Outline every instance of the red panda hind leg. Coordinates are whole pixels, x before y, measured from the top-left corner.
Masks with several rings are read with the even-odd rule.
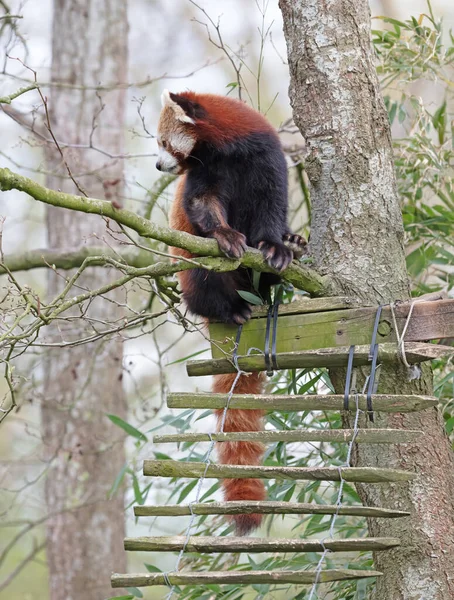
[[[220,442],[216,445],[220,464],[237,465],[260,465],[265,449],[263,444],[256,442]],[[255,410],[228,409],[225,414],[223,408],[216,411],[218,430],[219,432],[223,422],[223,432],[254,431],[259,431],[263,429],[263,411]],[[242,500],[261,501],[266,498],[265,486],[260,479],[225,479],[222,483],[225,501],[238,501]],[[248,375],[241,375],[235,386],[234,393],[258,393],[262,391],[264,377],[262,373],[252,373]],[[260,525],[262,518],[261,514],[239,514],[231,517],[235,524],[236,534],[245,535]],[[231,390],[236,374],[214,376],[213,392],[228,394]]]

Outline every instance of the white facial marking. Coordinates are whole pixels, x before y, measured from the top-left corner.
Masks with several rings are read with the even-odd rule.
[[[183,110],[179,107],[178,107],[181,112],[181,114],[176,110],[175,109],[176,116],[179,121],[184,123],[195,124],[195,122],[192,118],[185,114]]]
[[[162,93],[161,98],[161,103],[163,108],[167,106],[171,107],[175,114],[175,118],[181,122],[191,124],[195,124],[195,121],[185,113],[183,109],[179,105],[179,104],[175,102],[171,99],[169,90],[165,89]]]
[[[195,143],[195,139],[191,136],[183,133],[173,133],[169,138],[169,142],[174,150],[181,153],[185,156],[189,155],[194,147]]]
[[[168,89],[164,89],[161,96],[161,103],[163,108],[168,105],[170,106],[176,104],[171,100],[169,91]]]
[[[158,155],[161,168],[161,170],[171,172],[178,167],[178,162],[174,156],[173,156],[163,148],[159,146],[159,151]]]

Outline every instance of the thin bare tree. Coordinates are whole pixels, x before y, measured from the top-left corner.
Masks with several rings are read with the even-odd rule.
[[[52,600],[98,600],[112,595],[109,580],[110,571],[126,562],[123,548],[124,528],[122,492],[108,501],[109,490],[125,462],[123,441],[118,428],[106,418],[109,412],[124,418],[125,405],[122,387],[122,346],[120,337],[70,348],[49,350],[47,354],[42,415],[44,441],[47,447],[50,466],[46,481],[46,498],[48,514],[52,515],[47,524],[47,551],[50,579],[50,596]],[[52,50],[52,86],[46,110],[47,137],[65,141],[66,147],[50,142],[46,147],[48,170],[56,174],[47,176],[47,185],[54,189],[108,199],[119,205],[123,188],[123,166],[121,160],[107,160],[102,154],[82,148],[93,142],[117,155],[124,153],[125,109],[125,90],[120,87],[97,93],[86,90],[101,83],[114,84],[127,82],[127,3],[123,0],[68,0],[54,3]],[[47,217],[49,249],[57,249],[99,245],[103,239],[115,248],[115,239],[109,235],[105,220],[48,207]],[[52,338],[55,342],[82,338],[109,323],[121,321],[124,291],[118,289],[106,296],[79,307],[73,313],[76,318],[65,318],[53,325]],[[86,269],[78,279],[72,292],[91,290],[112,280],[111,270]],[[51,270],[48,276],[48,294],[53,298],[67,285],[68,276]]]

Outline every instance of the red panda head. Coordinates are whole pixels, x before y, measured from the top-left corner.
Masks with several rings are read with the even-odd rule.
[[[195,118],[195,110],[193,104],[188,102],[184,97],[164,90],[161,97],[162,105],[162,109],[158,125],[158,134],[157,139],[159,151],[158,160],[156,164],[157,169],[176,174],[182,173],[185,169],[185,162],[195,145],[197,140],[196,134],[194,130]]]
[[[162,109],[158,126],[159,159],[156,165],[158,169],[177,174],[184,172],[188,165],[187,161],[198,142],[205,142],[216,148],[221,149],[225,145],[255,132],[266,132],[277,136],[275,131],[263,115],[254,110],[241,101],[228,97],[209,94],[197,94],[190,91],[177,94],[164,90],[162,97]]]

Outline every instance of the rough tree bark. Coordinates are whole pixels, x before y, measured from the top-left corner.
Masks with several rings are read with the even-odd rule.
[[[312,188],[312,212],[311,249],[319,272],[335,278],[337,290],[381,303],[408,298],[409,288],[404,259],[402,219],[396,190],[390,129],[377,78],[370,38],[370,15],[367,0],[280,0],[288,51],[291,80],[290,95],[296,122],[307,142],[309,153],[306,165]],[[372,536],[388,535],[402,538],[402,548],[375,555],[375,566],[385,574],[378,579],[375,594],[376,600],[445,600],[454,596],[454,459],[439,412],[435,409],[413,414],[377,415],[375,427],[422,429],[426,434],[426,442],[381,448],[364,445],[356,450],[355,464],[403,468],[419,473],[416,481],[407,485],[361,486],[359,491],[365,504],[409,510],[412,518],[392,521],[371,520],[368,525]],[[432,393],[431,369],[424,368],[420,380],[410,383],[405,369],[398,365],[381,371],[379,386],[380,393]],[[333,373],[333,379],[342,391],[343,373]]]
[[[47,552],[50,576],[50,600],[99,600],[113,595],[109,580],[111,571],[127,568],[123,549],[124,527],[122,494],[107,502],[108,492],[125,461],[122,435],[106,416],[106,412],[125,417],[125,405],[121,382],[122,370],[122,345],[118,339],[47,353],[43,411],[43,437],[49,453],[50,467],[46,482],[46,499],[48,511],[52,516],[47,525]],[[115,155],[123,152],[125,116],[125,90],[117,90],[97,93],[86,86],[127,82],[127,6],[125,0],[61,0],[54,2],[52,57],[52,81],[64,85],[53,87],[49,98],[51,126],[57,139],[70,144],[87,144],[93,131],[93,143]],[[81,187],[95,197],[118,200],[122,192],[122,161],[111,161],[95,151],[64,149],[64,157]],[[102,244],[103,237],[115,244],[106,233],[106,222],[98,217],[49,207],[47,214],[49,247],[53,249]],[[47,177],[48,187],[72,193],[79,193],[67,172],[57,148],[49,144],[47,151],[48,168],[58,175]],[[77,339],[93,329],[78,311],[79,318],[60,322],[53,330],[53,341]],[[116,303],[97,298],[88,309],[85,317],[111,322],[121,319],[122,312]],[[86,270],[77,283],[83,289],[93,289],[113,279],[108,269]],[[54,297],[64,286],[64,278],[50,270],[48,281],[49,298]],[[121,291],[109,295],[110,300],[122,302]],[[76,175],[95,171],[94,175],[84,176]]]

